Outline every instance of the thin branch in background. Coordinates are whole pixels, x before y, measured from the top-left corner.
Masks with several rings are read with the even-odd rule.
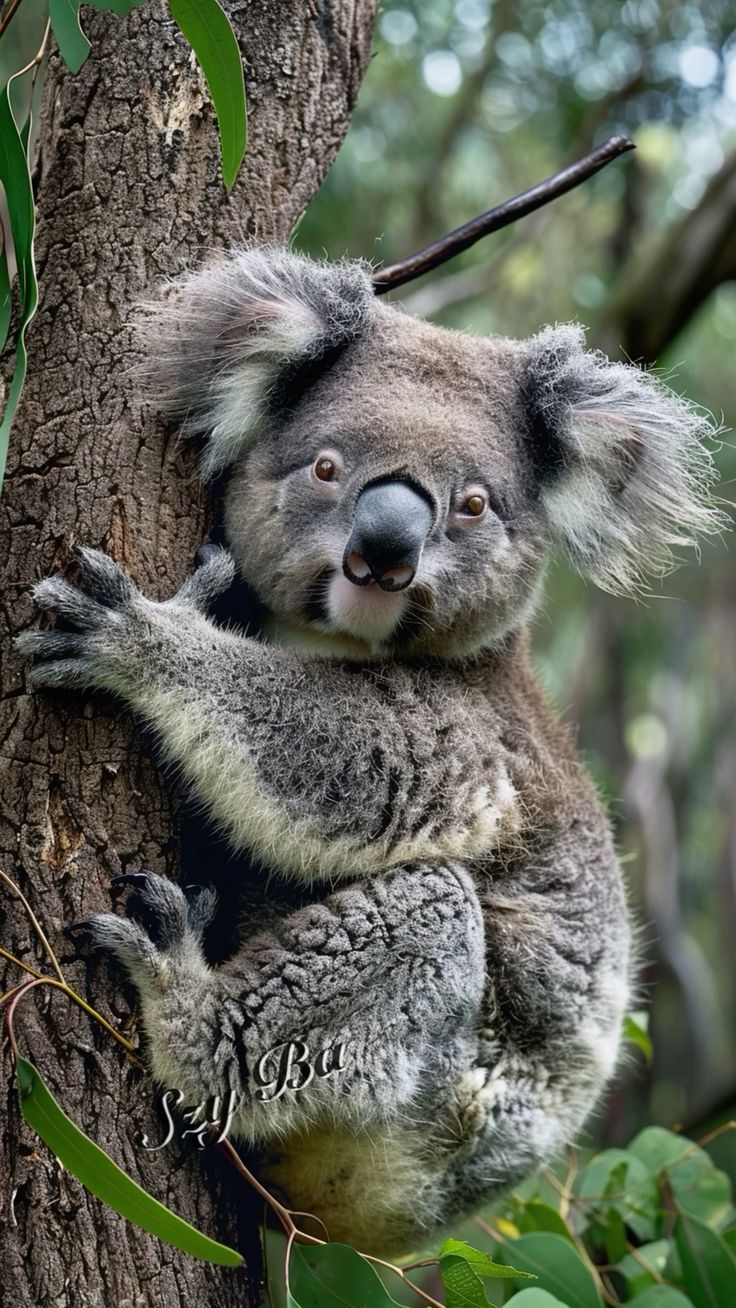
[[[372,279],[376,295],[383,294],[432,270],[473,245],[484,236],[508,226],[575,188],[622,154],[635,148],[633,142],[623,137],[612,137],[606,142],[564,169],[526,191],[483,213],[443,237],[401,260],[375,272]]]
[[[2,37],[21,4],[22,0],[12,0],[5,14],[0,19],[0,38]]]

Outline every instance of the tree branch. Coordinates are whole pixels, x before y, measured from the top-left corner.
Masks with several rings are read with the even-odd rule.
[[[651,362],[656,359],[715,288],[722,282],[736,278],[736,149],[710,180],[698,205],[679,222],[665,230],[655,245],[648,244],[628,260],[622,271],[619,287],[607,309],[608,335],[616,337],[615,349],[622,345],[629,358]]]
[[[414,279],[439,266],[487,235],[508,226],[578,186],[624,152],[635,148],[631,141],[622,137],[613,137],[558,173],[496,207],[479,215],[460,227],[402,260],[379,270],[373,274],[374,291],[379,295]]]

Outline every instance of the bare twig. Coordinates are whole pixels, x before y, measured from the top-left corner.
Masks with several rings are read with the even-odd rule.
[[[0,20],[0,38],[2,36],[12,20],[22,1],[23,0],[12,0],[7,10]]]
[[[55,972],[62,984],[67,985],[64,976],[55,954],[27,900],[17,884],[4,872],[0,869],[0,880],[6,884],[15,897],[19,899],[36,933],[41,944],[45,950]]]
[[[398,262],[376,271],[372,277],[375,293],[379,295],[415,279],[440,265],[474,244],[483,237],[515,222],[578,186],[623,153],[635,148],[633,142],[623,137],[613,137],[561,171],[526,191],[483,213],[434,242]]]

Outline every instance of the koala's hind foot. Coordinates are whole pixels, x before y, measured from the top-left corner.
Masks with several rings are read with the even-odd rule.
[[[182,1091],[185,1103],[199,1105],[231,1093],[238,1099],[232,1132],[253,1142],[269,1142],[322,1123],[360,1130],[371,1124],[393,1121],[399,1108],[405,1113],[429,1084],[439,1094],[474,1062],[484,977],[481,909],[470,877],[456,865],[415,864],[337,891],[246,937],[238,954],[221,968],[209,968],[200,941],[214,902],[206,890],[191,900],[174,884],[149,872],[125,877],[127,915],[99,914],[85,924],[93,945],[112,954],[126,969],[138,990],[151,1067],[159,1083]]]

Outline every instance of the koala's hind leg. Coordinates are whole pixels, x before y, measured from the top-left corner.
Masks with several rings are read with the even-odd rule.
[[[137,986],[153,1071],[161,1083],[181,1090],[189,1105],[232,1094],[238,1106],[231,1126],[234,1134],[260,1144],[320,1123],[364,1130],[372,1124],[396,1120],[428,1082],[451,1083],[476,1061],[478,1022],[484,987],[484,940],[481,910],[471,878],[461,866],[416,864],[353,884],[282,918],[274,928],[251,934],[235,958],[215,971],[207,967],[199,940],[209,904],[201,897],[191,906],[177,886],[149,872],[135,875],[126,917],[98,914],[86,924],[94,943],[120,960]]]

